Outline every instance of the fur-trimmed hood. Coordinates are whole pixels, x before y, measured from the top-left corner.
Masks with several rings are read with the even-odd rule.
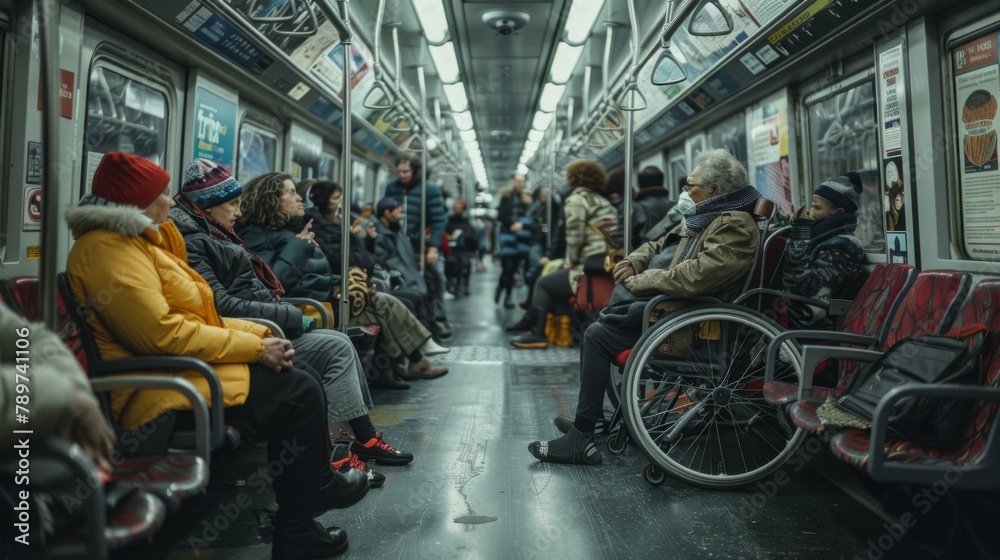
[[[501,198],[512,197],[514,193],[513,187],[507,187],[500,190],[498,194],[499,194]],[[533,200],[530,194],[523,190],[520,196],[522,203],[526,205],[531,204]]]
[[[115,232],[127,237],[139,237],[145,230],[154,226],[153,221],[138,208],[130,206],[85,204],[81,206],[73,206],[66,210],[65,219],[72,233],[74,239],[78,239],[85,234],[95,230],[107,230]]]

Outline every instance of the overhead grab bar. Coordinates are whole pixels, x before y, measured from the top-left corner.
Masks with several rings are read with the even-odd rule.
[[[312,25],[311,30],[302,31],[298,30],[291,30],[285,31],[280,28],[282,24],[276,24],[272,29],[273,33],[286,37],[310,37],[314,35],[318,32],[319,26],[318,19],[311,5],[307,0],[304,4],[308,18]],[[297,12],[294,16],[298,17]]]
[[[733,32],[733,20],[727,9],[716,0],[700,0],[688,23],[688,33],[694,36],[705,37],[725,36]],[[716,28],[720,18],[725,25],[721,28]]]
[[[395,107],[395,97],[385,83],[384,78],[384,73],[381,62],[381,35],[385,4],[385,0],[379,0],[373,37],[373,52],[374,60],[373,67],[374,83],[372,88],[363,101],[363,106],[368,109],[375,110],[386,110]],[[397,30],[393,28],[394,35]],[[398,49],[396,55],[398,60]]]
[[[253,2],[244,13],[247,19],[254,23],[268,24],[275,23],[283,23],[292,22],[297,17],[298,11],[297,0],[289,0],[271,12],[276,12],[285,7],[291,6],[291,14],[288,16],[273,17],[269,16],[262,17],[252,16],[249,12],[256,6],[257,2]]]
[[[675,18],[674,13],[674,4],[680,0],[668,0],[663,28],[661,34],[661,51],[654,65],[651,75],[651,84],[659,86],[666,86],[682,82],[687,79],[686,71],[670,50],[670,39],[683,19],[684,9]],[[664,78],[657,78],[662,74]],[[687,6],[693,5],[690,2]]]

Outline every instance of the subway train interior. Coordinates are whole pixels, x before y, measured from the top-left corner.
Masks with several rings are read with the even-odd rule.
[[[0,395],[3,558],[516,558],[1000,559],[1000,438],[996,437],[1000,399],[1000,0],[0,0]]]

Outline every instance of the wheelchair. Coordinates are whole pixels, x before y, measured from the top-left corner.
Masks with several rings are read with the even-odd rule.
[[[606,444],[612,454],[624,453],[630,439],[649,461],[643,476],[652,485],[662,484],[667,474],[695,486],[710,489],[731,489],[746,486],[772,474],[794,454],[806,436],[805,432],[790,422],[780,406],[768,403],[763,394],[768,347],[787,327],[779,308],[768,308],[774,297],[792,299],[818,305],[823,303],[778,292],[773,287],[780,283],[780,263],[785,247],[787,227],[770,231],[773,204],[763,198],[754,210],[762,234],[755,261],[740,296],[730,303],[709,297],[689,298],[681,310],[656,316],[665,303],[678,300],[662,295],[647,303],[642,325],[649,325],[636,345],[615,357],[608,393],[616,411],[608,425],[610,432]],[[773,378],[795,383],[802,377],[801,348],[794,340],[779,342]]]

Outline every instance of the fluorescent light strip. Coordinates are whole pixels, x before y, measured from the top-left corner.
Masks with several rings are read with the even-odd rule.
[[[468,109],[468,100],[464,84],[461,82],[456,82],[458,83],[442,85],[452,111],[463,112]]]
[[[472,118],[471,113],[467,111],[453,113],[453,118],[456,126],[460,131],[465,130],[469,130],[473,128],[473,122]]]
[[[556,50],[551,67],[550,77],[551,81],[557,84],[564,84],[568,82],[573,73],[582,54],[583,46],[571,46],[564,42],[560,42]]]
[[[471,129],[467,131],[460,131],[460,135],[463,141],[467,143],[475,142],[477,138],[476,133],[474,129]]]
[[[528,140],[535,142],[541,142],[545,135],[545,131],[541,130],[531,129],[528,134]]]
[[[541,111],[537,111],[534,116],[533,121],[532,128],[538,130],[547,130],[553,118],[553,113]]]
[[[440,43],[446,38],[448,31],[448,24],[442,0],[413,0],[413,6],[425,35],[429,43],[435,44]]]
[[[595,23],[605,4],[605,0],[574,0],[569,11],[569,15],[566,22],[564,34],[567,41],[576,44],[584,42],[590,35]]]
[[[558,85],[551,83],[546,83],[542,91],[541,98],[539,104],[539,109],[546,112],[552,112],[556,111],[567,88],[566,84]]]
[[[430,54],[438,73],[440,80],[444,83],[452,83],[457,81],[460,77],[460,69],[452,42],[449,41],[439,46],[428,46]]]

